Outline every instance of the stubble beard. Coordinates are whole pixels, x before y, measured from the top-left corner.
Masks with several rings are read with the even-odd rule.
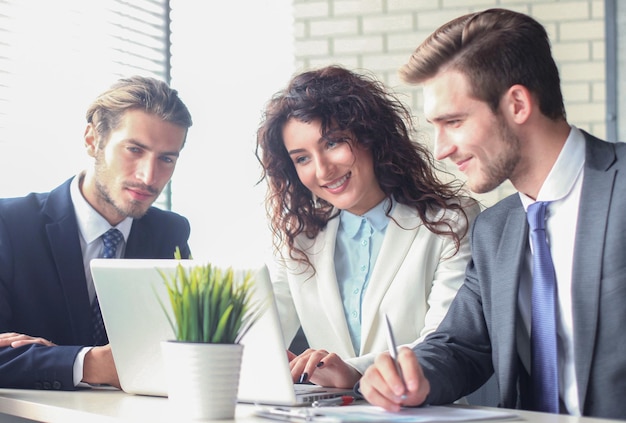
[[[123,219],[127,217],[138,219],[142,217],[146,214],[149,207],[144,206],[143,204],[132,199],[129,204],[124,206],[117,204],[111,195],[108,186],[101,181],[106,180],[106,165],[102,162],[102,158],[99,154],[95,159],[95,184],[98,196],[101,202],[107,207],[113,210]]]
[[[477,193],[486,193],[491,191],[498,187],[505,181],[510,178],[514,171],[520,160],[520,140],[511,130],[501,117],[497,115],[498,127],[498,134],[500,138],[507,147],[499,155],[489,162],[484,164],[485,168],[483,172],[484,176],[483,180],[475,184],[470,184],[471,190]]]
[[[148,207],[145,207],[144,205],[133,200],[125,207],[117,204],[110,195],[107,187],[96,180],[96,186],[100,199],[116,212],[122,218],[130,217],[134,219],[138,219],[142,217],[146,214]]]

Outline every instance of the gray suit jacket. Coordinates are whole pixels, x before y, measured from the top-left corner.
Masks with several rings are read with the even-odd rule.
[[[471,232],[472,259],[468,266],[464,283],[438,330],[414,348],[432,388],[427,401],[432,404],[449,403],[476,390],[495,372],[499,390],[499,405],[508,408],[523,408],[527,398],[521,386],[526,372],[520,362],[516,346],[517,306],[519,277],[528,241],[528,228],[524,210],[518,195],[514,194],[481,213],[476,220]],[[581,409],[583,415],[626,419],[626,280],[626,144],[606,143],[586,133],[586,158],[574,252],[572,290],[576,371]]]

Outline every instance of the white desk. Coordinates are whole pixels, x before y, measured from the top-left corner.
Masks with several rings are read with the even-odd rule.
[[[120,391],[108,390],[88,390],[71,392],[59,391],[24,390],[0,389],[0,423],[23,423],[31,421],[72,423],[77,422],[102,423],[123,422],[170,422],[183,423],[181,419],[170,411],[166,398],[138,396],[126,394]],[[571,417],[563,415],[545,414],[515,410],[525,421],[543,423],[598,423],[621,422],[616,420]],[[252,416],[253,405],[238,405],[234,422],[268,423],[273,421]]]

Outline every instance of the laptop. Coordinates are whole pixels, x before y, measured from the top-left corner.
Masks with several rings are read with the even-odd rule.
[[[171,307],[166,289],[158,269],[172,276],[178,263],[188,266],[207,263],[198,260],[150,259],[93,259],[90,265],[94,283],[122,390],[132,394],[158,396],[167,396],[166,378],[162,363],[160,344],[162,340],[174,339],[174,333],[162,307],[171,315]],[[266,311],[243,338],[241,342],[244,346],[238,396],[238,402],[287,406],[309,405],[316,400],[352,394],[351,390],[324,387],[308,384],[294,384],[291,376],[283,337],[268,270],[264,264],[254,268],[233,268],[237,271],[252,270],[255,275],[254,301],[266,301]]]

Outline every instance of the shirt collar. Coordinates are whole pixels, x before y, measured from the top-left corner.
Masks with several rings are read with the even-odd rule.
[[[381,232],[385,229],[389,222],[389,218],[386,214],[386,211],[391,202],[392,208],[390,212],[391,213],[395,207],[395,202],[388,198],[385,198],[384,200],[361,216],[353,214],[346,210],[342,210],[340,214],[340,225],[348,236],[353,237],[356,235],[363,219],[367,220],[370,225],[377,231]]]
[[[79,185],[84,178],[84,171],[71,180],[70,188],[70,194],[76,216],[80,236],[88,244],[94,241],[112,227],[104,217],[97,212],[86,200],[80,191]],[[128,239],[133,220],[131,217],[127,217],[115,227],[123,233],[125,243]]]
[[[541,188],[537,196],[537,200],[531,198],[520,192],[519,195],[525,210],[535,201],[554,201],[562,199],[568,195],[572,190],[579,175],[583,168],[585,161],[585,139],[583,133],[577,128],[571,125],[571,129],[567,139],[556,161]]]

